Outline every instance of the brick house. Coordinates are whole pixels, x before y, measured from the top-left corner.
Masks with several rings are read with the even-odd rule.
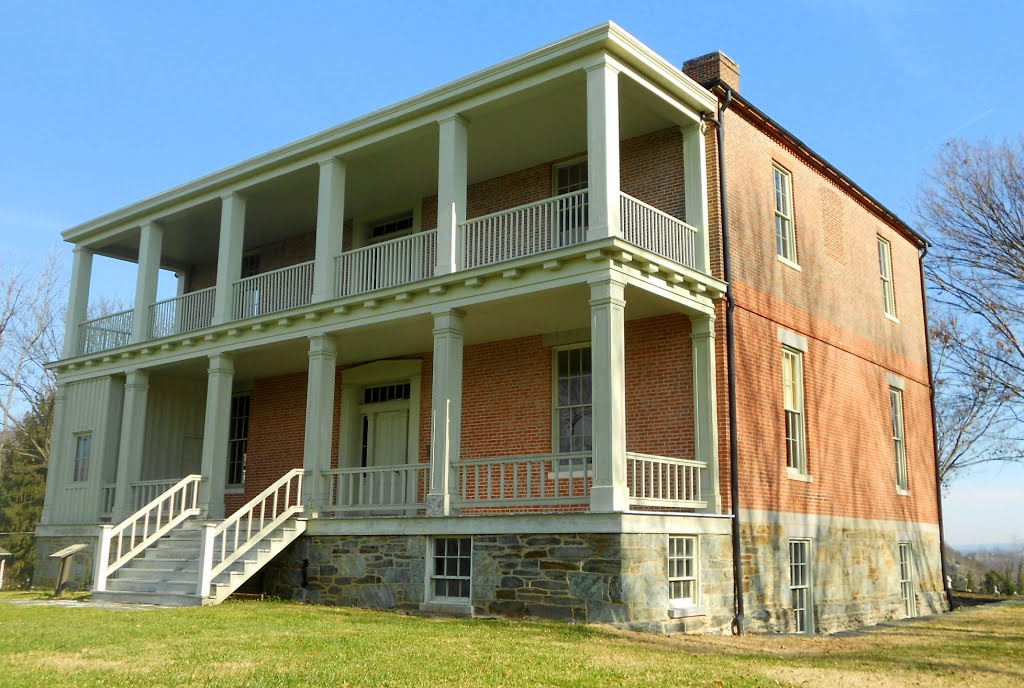
[[[76,577],[105,599],[183,604],[216,603],[243,584],[309,602],[469,614],[549,617],[657,630],[727,631],[738,622],[755,631],[822,632],[943,609],[939,510],[920,259],[926,244],[912,229],[739,94],[739,67],[718,52],[675,67],[610,22],[65,231],[75,254],[64,356],[54,364],[59,389],[45,510],[36,534],[44,580],[47,553],[74,541],[91,544]],[[92,256],[98,253],[138,262],[135,308],[86,320]],[[156,301],[159,269],[178,274],[178,296]],[[720,152],[728,189],[723,203]]]

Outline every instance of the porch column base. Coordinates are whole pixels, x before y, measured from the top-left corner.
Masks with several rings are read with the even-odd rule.
[[[629,494],[628,487],[621,485],[613,486],[592,486],[590,493],[590,511],[597,513],[625,512],[629,509]]]
[[[449,494],[428,494],[426,497],[426,512],[428,517],[442,517],[451,515],[451,499]]]

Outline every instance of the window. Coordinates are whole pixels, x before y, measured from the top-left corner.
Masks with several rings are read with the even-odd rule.
[[[251,398],[249,394],[237,394],[232,397],[229,424],[228,465],[227,486],[241,486],[244,482],[245,474]]]
[[[431,570],[431,583],[430,588],[433,599],[438,601],[455,600],[461,602],[469,602],[471,594],[471,564],[472,542],[471,538],[436,538],[433,542],[433,566]]]
[[[803,354],[799,351],[783,346],[783,369],[785,430],[787,461],[787,467],[800,475],[808,475],[804,410]]]
[[[912,617],[916,616],[916,597],[914,589],[911,563],[912,561],[912,551],[910,543],[899,543],[899,553],[900,581],[901,595],[903,602],[906,617]]]
[[[254,276],[260,273],[260,255],[256,253],[251,254],[243,255],[241,262],[240,273],[240,278],[245,278]]]
[[[409,400],[411,396],[411,383],[399,383],[395,384],[364,388],[363,393],[363,404],[380,403],[402,400]]]
[[[556,195],[561,195],[586,189],[588,185],[588,161],[584,159],[556,166],[555,171],[555,191]]]
[[[892,436],[896,469],[896,485],[899,490],[905,491],[909,488],[905,444],[903,401],[903,394],[901,390],[890,386]]]
[[[775,208],[775,220],[777,251],[779,257],[795,265],[797,264],[797,254],[792,205],[792,178],[790,173],[778,165],[773,165]]]
[[[410,233],[414,226],[414,214],[412,210],[409,210],[394,216],[382,219],[371,224],[369,231],[369,238],[371,242],[386,240]]]
[[[249,280],[238,285],[238,295],[235,307],[236,311],[235,317],[239,319],[260,315],[260,293],[258,280]],[[240,278],[243,279],[256,276],[260,271],[260,254],[254,253],[242,256],[240,271]]]
[[[588,186],[588,161],[585,159],[559,165],[554,168],[554,192],[557,198],[556,215],[558,219],[558,247],[583,243],[585,236],[589,221],[587,195],[579,192],[586,190]]]
[[[791,600],[794,616],[794,631],[800,633],[812,633],[812,612],[811,587],[809,562],[810,558],[810,540],[791,540],[789,544],[790,564],[790,582]]]
[[[892,272],[891,247],[889,242],[883,238],[877,236],[879,265],[883,302],[884,314],[896,318],[896,310]]]
[[[555,415],[557,451],[561,453],[592,451],[592,362],[590,345],[585,346],[556,350]]]
[[[91,455],[91,447],[92,433],[83,433],[75,435],[75,455],[73,471],[73,482],[85,482],[88,478],[89,466]]]
[[[668,543],[668,579],[670,604],[680,606],[692,606],[696,604],[697,596],[697,538],[692,536],[669,536]]]

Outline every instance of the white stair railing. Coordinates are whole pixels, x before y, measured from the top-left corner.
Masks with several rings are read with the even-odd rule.
[[[155,542],[161,537],[189,517],[199,514],[198,500],[199,486],[202,479],[201,475],[190,475],[181,480],[130,516],[118,525],[101,525],[99,541],[95,558],[93,591],[98,592],[105,591],[108,577]]]
[[[202,534],[197,595],[202,598],[209,597],[213,580],[239,558],[286,521],[302,512],[301,498],[304,469],[296,468],[288,472],[221,523],[204,525]]]

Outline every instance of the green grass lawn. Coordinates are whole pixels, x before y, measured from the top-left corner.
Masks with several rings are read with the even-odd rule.
[[[620,632],[597,627],[538,622],[482,620],[440,620],[343,608],[303,606],[284,602],[229,602],[213,608],[126,611],[12,604],[39,597],[25,593],[0,593],[0,685],[5,686],[428,686],[823,686],[1024,686],[1024,605],[985,606],[852,637],[841,638],[661,636]]]

